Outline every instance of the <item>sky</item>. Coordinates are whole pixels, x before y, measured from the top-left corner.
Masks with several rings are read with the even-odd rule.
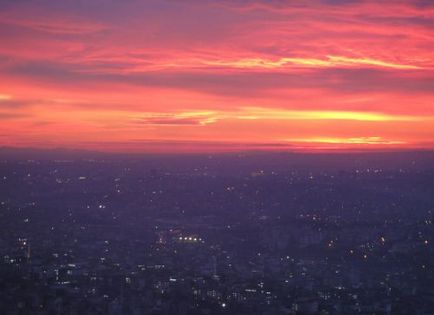
[[[254,150],[325,151],[434,149],[434,2],[427,0],[389,1],[323,0],[310,1],[248,0],[217,1],[205,0],[91,0],[0,0],[0,146],[20,147],[84,149],[119,152],[220,152]]]

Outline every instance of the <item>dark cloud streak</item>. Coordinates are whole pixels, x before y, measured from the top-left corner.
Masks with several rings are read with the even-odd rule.
[[[417,70],[396,71],[365,68],[352,69],[338,68],[325,68],[297,70],[292,70],[287,72],[257,71],[250,70],[244,71],[229,72],[222,69],[211,72],[198,70],[184,71],[177,71],[147,72],[126,74],[106,73],[93,73],[91,69],[86,69],[80,65],[43,62],[35,62],[11,66],[3,70],[3,75],[20,78],[25,77],[60,84],[86,85],[94,83],[126,83],[144,87],[155,87],[173,89],[184,89],[213,94],[237,95],[241,96],[258,95],[270,89],[322,89],[347,93],[392,91],[402,93],[434,93],[434,75],[431,71]],[[9,106],[20,106],[26,103],[10,101],[4,103]]]

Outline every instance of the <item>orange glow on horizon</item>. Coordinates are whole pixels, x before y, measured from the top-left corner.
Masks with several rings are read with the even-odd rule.
[[[406,144],[406,141],[394,140],[385,140],[380,137],[356,137],[352,138],[317,138],[295,139],[285,140],[291,143],[295,143],[299,142],[304,143],[314,143],[335,144],[352,144],[383,145],[381,146],[388,145],[397,145]]]
[[[434,18],[434,6],[420,6],[410,1],[381,5],[372,1],[340,2],[313,0],[302,5],[284,1],[279,4],[263,0],[239,2],[168,2],[156,0],[107,3],[103,11],[85,2],[79,5],[73,1],[54,2],[42,0],[39,5],[28,2],[10,2],[0,5],[0,133],[0,146],[85,148],[93,150],[139,152],[221,152],[243,150],[335,150],[434,149],[434,30],[426,20]]]

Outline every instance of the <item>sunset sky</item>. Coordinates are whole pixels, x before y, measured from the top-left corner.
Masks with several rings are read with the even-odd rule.
[[[47,148],[66,148],[129,152],[219,152],[245,150],[337,150],[434,149],[434,1],[369,1],[319,0],[315,1],[241,0],[228,1],[188,0],[91,0],[0,0],[0,146]]]

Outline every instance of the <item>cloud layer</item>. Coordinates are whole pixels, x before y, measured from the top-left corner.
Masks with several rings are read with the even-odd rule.
[[[0,1],[0,122],[1,144],[16,146],[57,146],[110,150],[153,151],[158,143],[158,151],[172,151],[176,142],[185,150],[202,151],[241,148],[279,149],[368,148],[432,148],[434,133],[434,6],[428,1],[351,1],[323,0],[301,1],[206,1],[129,0],[61,1]]]

